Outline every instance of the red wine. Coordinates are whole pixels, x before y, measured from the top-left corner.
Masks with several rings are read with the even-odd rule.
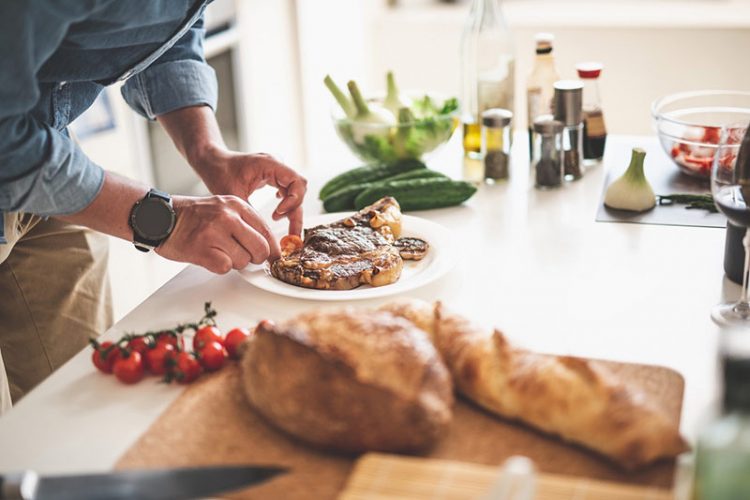
[[[750,196],[750,186],[744,188],[740,186],[728,186],[726,187],[721,187],[714,196],[717,207],[730,221],[736,225],[744,227],[750,227],[750,206],[747,205],[745,197],[743,194],[743,188]]]

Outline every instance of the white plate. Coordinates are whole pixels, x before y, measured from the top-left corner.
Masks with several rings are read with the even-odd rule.
[[[430,245],[428,253],[421,261],[404,261],[404,266],[399,280],[394,283],[379,287],[364,285],[351,290],[319,290],[300,287],[288,284],[271,276],[267,266],[239,271],[240,275],[251,284],[263,290],[276,294],[294,298],[322,301],[336,301],[369,299],[399,294],[425,285],[438,279],[447,273],[457,262],[457,257],[451,234],[446,228],[436,223],[418,217],[402,215],[402,237],[415,237],[427,241]],[[347,212],[327,214],[309,218],[305,222],[307,228],[336,221],[351,215]]]

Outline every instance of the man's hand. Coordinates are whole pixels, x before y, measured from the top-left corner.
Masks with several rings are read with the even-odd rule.
[[[173,203],[177,218],[176,226],[165,242],[156,249],[157,253],[168,259],[196,264],[218,274],[224,274],[233,269],[243,269],[250,263],[259,264],[267,260],[273,261],[280,256],[279,244],[259,214],[244,200],[234,196],[189,197],[174,196]]]
[[[176,215],[176,225],[169,237],[156,249],[157,253],[168,259],[196,264],[216,273],[225,273],[232,269],[242,269],[251,262],[259,264],[267,260],[273,261],[280,256],[279,244],[258,213],[244,200],[234,196],[189,197],[173,196],[173,205]],[[132,241],[133,234],[128,222],[131,209],[148,191],[147,186],[107,171],[100,193],[89,206],[77,213],[58,217],[69,222],[84,225],[101,232]]]
[[[289,219],[289,234],[300,235],[302,228],[302,203],[306,190],[307,181],[292,169],[268,155],[239,153],[227,149],[212,110],[206,106],[194,106],[179,109],[156,117],[170,136],[178,149],[204,181],[211,192],[216,195],[233,195],[245,200],[257,189],[267,185],[277,188],[277,196],[282,199],[273,214],[273,219],[277,220],[285,217]]]
[[[204,174],[203,178],[210,191],[215,194],[230,194],[246,200],[256,190],[267,185],[277,189],[277,197],[282,198],[271,217],[276,220],[286,217],[289,221],[289,234],[301,235],[303,224],[302,203],[306,192],[307,180],[289,167],[266,154],[244,154],[221,149],[216,149],[202,155],[196,170]]]

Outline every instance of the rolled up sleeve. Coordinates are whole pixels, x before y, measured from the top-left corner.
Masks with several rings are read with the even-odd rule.
[[[215,72],[206,62],[203,55],[203,40],[204,34],[203,17],[200,17],[181,39],[146,69],[127,80],[121,89],[122,95],[131,108],[146,118],[153,120],[158,116],[185,107],[203,105],[216,109],[218,94],[218,89]]]
[[[75,213],[89,205],[100,191],[104,177],[103,169],[91,161],[66,134],[35,118],[31,112],[41,96],[35,74],[41,65],[62,40],[69,25],[85,16],[95,5],[91,2],[62,6],[54,1],[39,0],[34,2],[18,1],[0,2],[0,103],[0,212],[20,211],[48,216]]]
[[[6,165],[0,171],[0,212],[25,212],[48,216],[73,214],[88,206],[99,193],[104,181],[104,171],[100,166],[91,161],[67,135],[28,116],[22,115],[0,120],[0,165]]]

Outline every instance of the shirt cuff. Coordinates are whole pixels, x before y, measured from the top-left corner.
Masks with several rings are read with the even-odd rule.
[[[104,182],[104,170],[85,155],[82,150],[65,135],[55,130],[47,129],[50,135],[49,148],[50,153],[41,166],[3,186],[0,190],[0,210],[8,212],[25,212],[43,216],[67,215],[79,212],[91,204],[101,190]]]
[[[162,63],[148,68],[142,72],[130,78],[121,89],[122,94],[126,102],[138,113],[148,119],[153,120],[158,116],[181,108],[200,105],[206,105],[216,110],[218,95],[218,87],[214,69],[204,62],[192,60],[182,60]]]

